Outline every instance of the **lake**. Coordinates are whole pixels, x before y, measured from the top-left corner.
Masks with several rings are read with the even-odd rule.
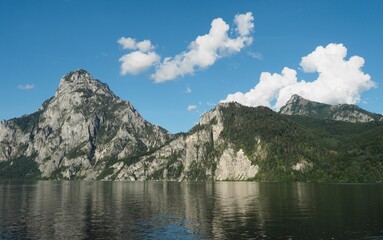
[[[113,182],[81,181],[77,182],[63,181],[11,182],[3,181],[0,185],[0,238],[4,239],[383,239],[383,184],[328,184],[294,183],[220,182]]]

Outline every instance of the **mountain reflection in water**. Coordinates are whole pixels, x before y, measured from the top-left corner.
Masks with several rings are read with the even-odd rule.
[[[297,183],[217,182],[96,182],[40,181],[31,183],[21,182],[0,182],[0,238],[23,239],[145,239],[244,239],[248,238],[265,239],[306,239],[383,238],[383,184],[321,184]]]

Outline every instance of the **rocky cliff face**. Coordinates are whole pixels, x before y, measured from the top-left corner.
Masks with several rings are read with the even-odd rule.
[[[293,95],[287,103],[278,111],[282,114],[291,115],[297,115],[311,117],[320,119],[324,119],[357,123],[362,123],[374,121],[378,121],[382,120],[383,115],[371,113],[362,109],[355,105],[344,104],[334,105],[330,105],[316,102],[305,99],[298,95]]]
[[[36,113],[0,123],[0,160],[12,162],[20,157],[26,157],[31,161],[36,162],[43,178],[62,178],[71,179],[75,178],[96,179],[111,159],[122,159],[147,152],[164,144],[172,135],[163,129],[144,120],[129,102],[123,101],[113,94],[107,85],[95,79],[87,72],[83,70],[78,70],[65,75],[62,79],[54,97],[46,101]]]

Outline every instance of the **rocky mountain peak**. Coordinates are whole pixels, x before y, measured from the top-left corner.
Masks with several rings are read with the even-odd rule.
[[[64,77],[66,81],[81,81],[85,79],[93,79],[93,78],[86,70],[82,69],[78,69],[78,70],[73,71],[66,74],[65,77]]]
[[[295,94],[291,96],[291,97],[284,106],[280,109],[280,113],[284,114],[293,115],[289,113],[291,113],[300,107],[306,106],[311,103],[312,104],[317,104],[317,103],[306,99],[297,94]]]
[[[205,125],[209,124],[214,120],[219,122],[220,124],[222,120],[222,109],[227,108],[230,106],[240,107],[242,105],[236,102],[221,102],[216,105],[215,108],[214,108],[207,112],[201,115],[199,123],[201,125]]]
[[[289,115],[298,115],[310,117],[315,118],[333,120],[349,122],[365,122],[378,121],[382,116],[379,114],[372,113],[362,109],[355,105],[345,104],[331,105],[308,100],[294,93],[286,104],[280,109],[279,113]]]
[[[92,75],[85,70],[80,69],[68,73],[61,78],[59,87],[56,93],[55,97],[58,97],[60,95],[65,95],[72,94],[78,92],[87,93],[86,96],[92,93],[96,93],[112,97],[117,97],[113,93],[109,88],[107,84],[101,82],[101,81],[94,79]]]
[[[294,96],[293,94],[288,102],[295,103],[302,101],[308,101],[308,100],[304,98],[297,94],[294,94]]]
[[[61,78],[59,88],[74,87],[85,87],[93,85],[96,85],[96,82],[91,74],[89,74],[86,70],[80,69],[79,70],[73,71],[68,73]]]
[[[35,113],[18,118],[8,120],[6,124],[0,124],[0,160],[15,159],[22,156],[33,160],[37,165],[42,177],[54,177],[57,172],[60,178],[64,176],[69,179],[74,175],[93,179],[107,165],[109,159],[124,159],[148,152],[164,144],[172,135],[165,130],[148,122],[140,116],[139,112],[128,102],[122,100],[115,95],[105,83],[95,79],[86,71],[81,69],[69,73],[61,78],[59,87],[53,97],[43,103],[41,108]],[[97,166],[98,171],[93,170]]]

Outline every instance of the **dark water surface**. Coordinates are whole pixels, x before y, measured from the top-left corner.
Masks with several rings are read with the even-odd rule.
[[[7,239],[383,239],[383,184],[326,184],[292,183],[210,182],[94,182],[39,181],[34,183],[12,182],[0,182],[0,239]]]

